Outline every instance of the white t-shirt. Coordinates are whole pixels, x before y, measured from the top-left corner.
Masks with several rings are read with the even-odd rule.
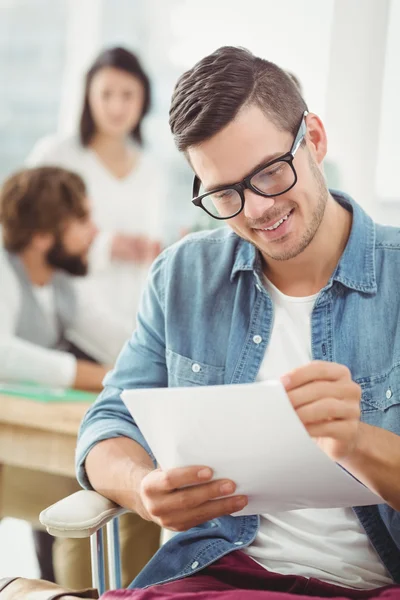
[[[48,322],[51,323],[52,328],[57,329],[57,320],[55,298],[54,287],[52,283],[45,285],[41,286],[37,285],[32,285],[32,290],[34,295],[42,310],[45,315]]]
[[[111,260],[111,244],[113,236],[116,232],[134,235],[143,235],[153,240],[162,242],[164,235],[165,193],[165,181],[163,173],[158,166],[146,152],[140,152],[137,164],[129,174],[123,178],[117,178],[106,168],[93,150],[82,146],[76,136],[62,140],[52,137],[38,141],[27,161],[28,166],[50,165],[63,167],[79,173],[85,181],[92,207],[94,220],[100,232],[96,238],[91,251],[90,260],[90,275],[78,281],[85,295],[99,300],[114,311],[118,317],[134,326],[139,300],[150,265],[136,265],[130,262]]]
[[[260,529],[253,544],[244,551],[268,570],[282,574],[289,574],[315,578],[328,583],[358,589],[370,589],[394,583],[351,508],[341,509],[305,509],[279,513],[261,515]],[[317,295],[306,297],[290,297],[283,294],[267,280],[265,285],[272,299],[274,307],[274,318],[270,341],[257,378],[258,380],[275,379],[295,368],[312,361],[311,342],[311,314]]]

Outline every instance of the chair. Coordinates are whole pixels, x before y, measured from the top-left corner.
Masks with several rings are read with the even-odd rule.
[[[121,589],[121,568],[118,525],[118,517],[127,511],[94,491],[87,491],[81,490],[65,498],[42,511],[39,517],[40,521],[46,528],[48,533],[56,537],[83,538],[90,537],[92,580],[92,586],[98,590],[100,596],[106,591],[104,545],[103,527],[107,528],[107,553],[109,573],[109,589]]]

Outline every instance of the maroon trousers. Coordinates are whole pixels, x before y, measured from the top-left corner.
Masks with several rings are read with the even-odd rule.
[[[313,578],[308,579],[300,576],[284,575],[269,572],[242,552],[235,551],[196,574],[174,582],[152,586],[144,590],[124,590],[110,591],[101,597],[105,600],[222,600],[294,600],[298,599],[311,600],[326,598],[333,598],[337,600],[374,600],[378,599],[393,600],[400,600],[400,585],[392,585],[370,590],[355,590],[325,583]]]

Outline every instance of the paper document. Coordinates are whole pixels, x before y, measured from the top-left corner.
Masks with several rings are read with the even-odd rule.
[[[249,498],[248,506],[234,515],[259,514],[307,508],[333,508],[380,504],[383,500],[355,479],[328,457],[308,434],[292,406],[282,384],[278,380],[250,384],[128,390],[120,395],[149,445],[162,470],[191,465],[205,465],[213,469],[215,478],[229,478],[237,484],[236,494],[246,494]]]

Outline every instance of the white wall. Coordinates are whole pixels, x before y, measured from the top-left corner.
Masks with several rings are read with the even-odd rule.
[[[195,62],[222,45],[244,46],[256,54],[277,63],[281,67],[290,70],[298,76],[303,86],[306,99],[313,111],[324,117],[329,60],[331,27],[334,4],[334,0],[287,0],[280,2],[272,0],[203,0],[183,0],[174,12],[170,56],[171,61],[180,66],[182,71],[192,66]]]
[[[388,13],[388,24],[385,48],[385,61],[383,73],[383,80],[381,110],[379,115],[380,129],[378,152],[377,174],[376,189],[378,200],[386,199],[390,202],[400,203],[399,167],[400,163],[400,109],[399,105],[400,91],[400,70],[399,66],[400,50],[400,0],[391,0]]]
[[[68,135],[76,133],[77,120],[81,109],[83,97],[84,77],[86,70],[96,55],[101,45],[100,35],[102,18],[102,3],[98,0],[85,0],[78,5],[75,0],[67,0],[66,43],[66,57],[63,76],[62,95],[59,112],[58,131],[61,135]]]
[[[329,144],[329,155],[338,163],[343,183],[342,188],[348,192],[377,220],[387,222],[397,215],[390,215],[376,199],[376,168],[378,157],[378,148],[383,76],[387,29],[388,0],[335,0],[332,29],[330,61],[327,92],[327,111],[326,122]],[[400,212],[396,219],[400,225]]]
[[[395,107],[398,100],[390,89],[394,71],[400,88],[400,70],[397,66],[397,53],[391,67],[387,59],[389,46],[394,44],[396,27],[389,21],[389,10],[399,12],[400,0],[287,0],[280,2],[273,0],[173,0],[146,0],[137,10],[141,20],[132,22],[132,41],[151,71],[157,86],[159,111],[148,122],[150,136],[164,152],[166,163],[182,174],[180,195],[186,202],[187,175],[174,151],[168,128],[168,111],[169,97],[178,75],[208,53],[225,44],[241,45],[295,73],[301,81],[309,108],[321,116],[327,128],[329,145],[328,157],[338,165],[342,189],[350,193],[376,220],[400,225],[400,203],[385,203],[377,199],[377,164],[393,146],[393,129],[387,106]],[[82,12],[82,7],[73,0],[69,0],[72,13],[70,24],[70,64],[65,78],[63,106],[60,117],[61,127],[70,129],[78,96],[77,91],[87,58],[104,42],[101,33],[106,15],[101,13],[98,6],[106,6],[108,0],[85,0],[93,8]],[[124,41],[129,42],[129,28],[124,23]],[[77,38],[84,37],[83,51],[78,49]],[[78,36],[79,22],[82,34]]]

